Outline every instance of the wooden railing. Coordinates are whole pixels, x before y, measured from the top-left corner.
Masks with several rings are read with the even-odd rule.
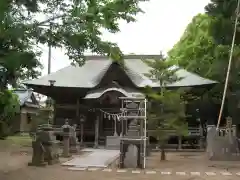
[[[191,136],[202,136],[203,132],[202,134],[202,128],[197,128],[189,127],[188,130],[188,135]]]
[[[202,136],[203,132],[202,134],[202,128],[194,127],[189,127],[188,130],[188,136]],[[60,125],[51,125],[51,127],[55,130],[53,131],[57,132],[55,133],[60,135],[62,133],[62,129]],[[84,131],[83,131],[85,135],[94,135],[96,130],[92,129],[87,128],[89,129],[84,128]],[[110,129],[104,129],[102,130],[105,136],[111,136],[113,132],[113,130],[109,128]],[[165,131],[169,133],[169,134],[173,136],[177,135],[176,130],[172,129],[163,129],[163,131]],[[81,131],[80,127],[79,129],[78,127],[76,130],[77,135],[80,135]],[[150,133],[156,131],[153,129],[148,129],[149,134]],[[44,126],[46,126],[47,125],[42,125],[40,126],[38,127],[40,128]]]
[[[189,127],[188,130],[188,136],[202,136],[203,132],[202,134],[202,130],[201,128],[193,127]],[[163,131],[165,131],[171,135],[173,136],[177,135],[176,130],[172,129],[163,129]],[[149,129],[148,132],[151,132],[149,133],[156,131],[153,129]]]

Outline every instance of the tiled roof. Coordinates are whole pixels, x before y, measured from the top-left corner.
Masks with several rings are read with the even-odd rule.
[[[29,89],[16,89],[18,90],[14,90],[13,93],[17,95],[19,100],[20,106],[27,105],[27,106],[31,105],[29,106],[34,106],[38,107],[38,106],[34,101],[33,103],[31,98],[33,94],[33,91]]]
[[[108,69],[113,62],[106,57],[100,56],[92,56],[88,57],[86,62],[82,67],[76,66],[69,66],[49,75],[44,76],[38,79],[26,81],[25,84],[30,85],[35,85],[50,86],[49,80],[56,80],[54,86],[59,87],[68,87],[91,88],[97,86]],[[131,55],[126,57],[124,60],[125,66],[124,70],[126,73],[137,87],[144,87],[147,85],[151,87],[160,87],[159,83],[153,81],[144,75],[150,71],[150,67],[145,64],[141,59],[146,58],[156,58],[156,56],[151,55],[149,56]],[[181,80],[172,84],[166,85],[169,87],[180,87],[205,85],[210,84],[214,84],[218,82],[201,77],[196,74],[191,73],[183,69],[179,69],[176,74]]]

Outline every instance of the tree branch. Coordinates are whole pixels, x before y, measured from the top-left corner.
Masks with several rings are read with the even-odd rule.
[[[50,23],[52,21],[63,17],[67,15],[65,14],[61,14],[63,15],[57,15],[59,16],[52,17],[48,19],[38,23],[37,26],[42,26],[47,23]]]

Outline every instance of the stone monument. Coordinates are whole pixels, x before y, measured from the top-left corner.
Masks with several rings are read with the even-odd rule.
[[[122,124],[125,124],[125,128],[123,128],[122,132],[123,136],[121,137],[120,138],[120,156],[119,167],[122,168],[145,168],[146,166],[146,156],[147,152],[146,151],[146,147],[148,139],[146,136],[146,99],[143,97],[136,98],[132,98],[122,97],[122,107],[121,109],[124,115],[120,118],[122,122]],[[130,121],[130,124],[127,123]]]
[[[140,130],[137,125],[138,123],[136,119],[130,122],[129,127],[125,136],[121,138],[120,143],[121,141],[121,145],[120,152],[121,152],[120,157],[120,168],[143,168],[143,154],[144,154],[143,150],[143,146],[144,140],[139,136]]]
[[[124,162],[124,167],[127,168],[137,168],[138,166],[138,160],[137,162],[138,154],[138,149],[136,145],[130,144],[127,149],[127,151],[125,155]]]

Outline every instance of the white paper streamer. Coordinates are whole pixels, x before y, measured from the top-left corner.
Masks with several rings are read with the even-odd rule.
[[[125,112],[117,113],[113,114],[106,112],[100,109],[100,110],[103,114],[103,117],[108,119],[111,120],[116,120],[120,121],[120,117],[124,115],[124,113],[127,113]]]

